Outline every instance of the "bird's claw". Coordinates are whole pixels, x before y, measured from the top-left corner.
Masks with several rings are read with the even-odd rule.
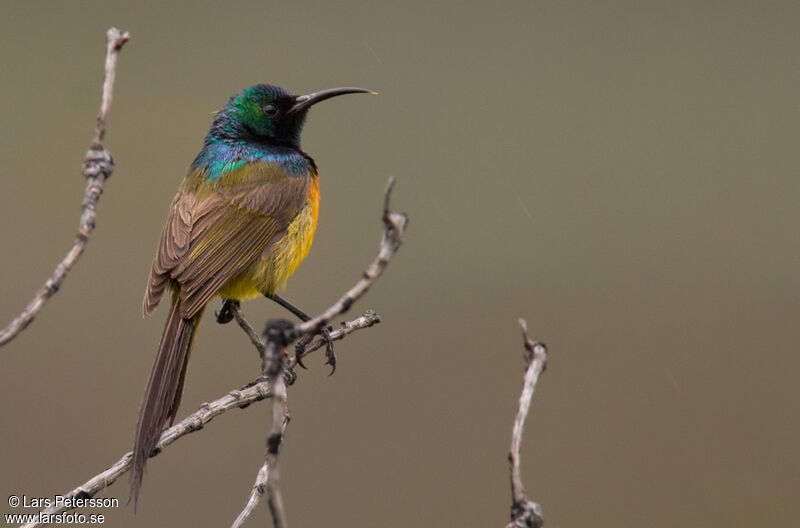
[[[234,319],[233,310],[234,304],[237,308],[239,305],[239,301],[235,301],[228,299],[224,299],[221,307],[220,311],[215,313],[217,322],[220,324],[226,324]]]
[[[296,343],[295,348],[295,360],[297,364],[305,370],[309,369],[302,363],[302,358],[305,351],[305,348],[312,338],[308,335],[306,335]]]
[[[323,332],[323,336],[326,340],[326,364],[331,365],[331,371],[329,377],[333,375],[336,369],[336,357],[333,344],[333,340],[330,335],[331,327],[327,327]]]
[[[287,385],[293,385],[297,378],[297,374],[293,368],[284,368],[283,373],[284,379]]]
[[[333,329],[330,325],[321,330],[320,334],[326,342],[326,364],[330,365],[332,369],[329,376],[335,372],[336,368],[336,356],[334,351],[333,340],[331,333]],[[305,335],[295,346],[295,360],[298,365],[307,370],[307,368],[302,362],[302,358],[306,348],[313,338],[313,335]]]
[[[336,357],[334,349],[333,340],[331,334],[333,327],[329,325],[321,330],[320,334],[326,342],[325,348],[326,362],[324,363],[331,366],[331,371],[328,376],[332,376],[336,369]]]

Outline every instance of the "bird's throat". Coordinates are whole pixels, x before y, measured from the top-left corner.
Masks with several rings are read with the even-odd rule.
[[[284,172],[289,176],[308,174],[314,170],[313,161],[301,151],[286,147],[266,146],[250,142],[210,141],[208,140],[192,164],[190,172],[198,171],[203,173],[205,179],[210,182],[214,182],[250,163],[267,163]]]

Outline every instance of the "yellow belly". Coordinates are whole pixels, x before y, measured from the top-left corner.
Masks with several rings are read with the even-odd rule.
[[[310,249],[317,223],[319,194],[317,182],[313,180],[306,205],[288,227],[285,236],[267,248],[260,258],[244,271],[232,279],[221,288],[217,294],[224,298],[239,300],[251,298],[263,294],[273,295],[282,288],[301,262],[307,255]]]

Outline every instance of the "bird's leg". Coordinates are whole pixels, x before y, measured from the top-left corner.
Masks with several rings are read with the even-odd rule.
[[[219,324],[226,324],[233,320],[232,305],[239,306],[239,301],[228,299],[223,299],[223,302],[220,311],[216,313],[216,319]]]
[[[333,340],[330,334],[333,328],[329,326],[320,330],[320,333],[326,341],[326,363],[332,366],[331,376],[335,372],[336,366],[336,358],[333,345]],[[291,312],[303,322],[310,321],[311,317],[287,300],[277,294],[269,295],[264,295]],[[313,335],[306,335],[295,345],[295,355],[297,363],[303,368],[306,368],[302,361],[302,353],[313,338]]]
[[[291,312],[303,322],[305,322],[311,319],[311,317],[287,300],[276,294],[270,295],[265,295],[265,296]]]

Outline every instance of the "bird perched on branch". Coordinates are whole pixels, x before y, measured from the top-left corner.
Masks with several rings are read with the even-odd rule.
[[[171,295],[171,307],[144,394],[138,418],[131,473],[131,497],[136,504],[146,462],[166,424],[174,421],[181,398],[189,358],[195,334],[204,310],[213,297],[220,296],[228,303],[264,294],[304,319],[309,319],[304,313],[276,294],[309,251],[317,222],[319,197],[318,174],[314,160],[300,149],[300,133],[311,105],[336,96],[354,93],[375,93],[361,88],[337,88],[296,96],[278,87],[260,84],[238,92],[215,117],[200,152],[193,162],[172,203],[151,270],[143,303],[143,315],[151,314],[167,289]],[[329,346],[329,362],[335,367],[333,352]],[[230,321],[230,315],[220,314],[220,322]]]

